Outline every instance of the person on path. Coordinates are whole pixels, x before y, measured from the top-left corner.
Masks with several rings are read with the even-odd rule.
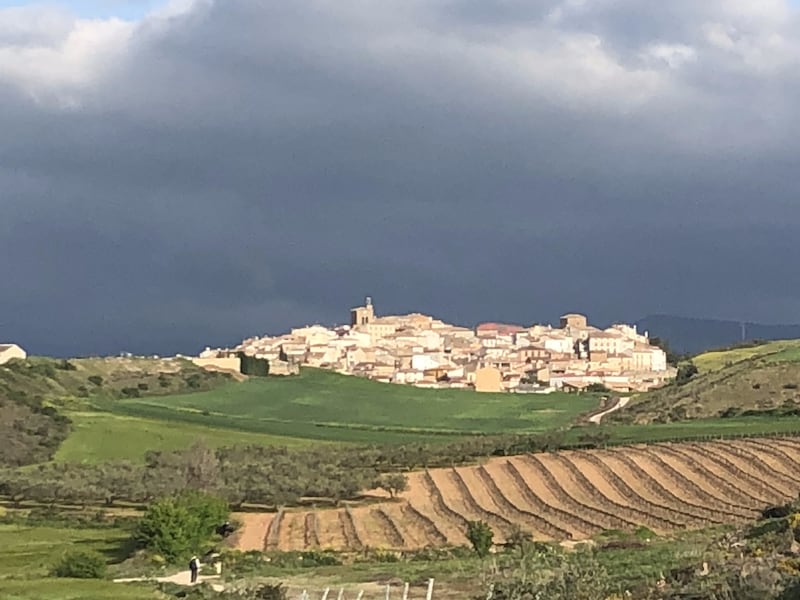
[[[197,582],[198,575],[200,564],[198,559],[195,555],[190,559],[189,567],[191,574],[191,583],[193,584]]]

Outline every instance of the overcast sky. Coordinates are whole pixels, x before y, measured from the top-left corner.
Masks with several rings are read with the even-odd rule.
[[[784,323],[800,321],[800,184],[800,12],[786,0],[285,0],[180,1],[169,4],[131,0],[0,7],[0,341],[16,341],[36,353],[190,352],[304,324],[345,322],[350,308],[372,294],[378,313],[421,311],[467,326],[486,319],[528,323],[552,321],[567,310],[585,311],[594,322],[631,321],[654,312]]]

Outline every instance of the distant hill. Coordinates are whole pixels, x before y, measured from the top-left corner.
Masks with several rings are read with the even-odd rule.
[[[635,322],[640,332],[648,331],[651,337],[655,336],[668,341],[670,347],[673,351],[683,354],[695,354],[752,340],[763,340],[767,341],[791,339],[800,339],[800,325],[769,325],[753,323],[744,323],[744,341],[742,334],[742,323],[735,321],[693,318],[665,315],[652,315]]]
[[[694,361],[700,372],[683,385],[671,384],[659,389],[635,396],[623,410],[611,414],[603,421],[621,423],[650,424],[719,417],[733,420],[737,417],[760,416],[778,419],[784,417],[797,420],[800,412],[800,340],[771,342],[763,345],[717,352],[709,352],[696,356]]]

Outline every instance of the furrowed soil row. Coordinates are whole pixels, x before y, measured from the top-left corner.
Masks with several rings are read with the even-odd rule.
[[[363,549],[364,545],[357,532],[351,511],[349,507],[346,507],[342,510],[338,511],[338,516],[345,539],[346,548],[358,550]]]
[[[285,511],[281,508],[272,520],[265,534],[264,543],[264,551],[273,551],[278,549],[279,545],[281,524],[284,519]]]
[[[772,441],[790,448],[796,452],[800,450],[800,437],[782,437],[780,438],[770,438],[771,443]]]
[[[784,497],[789,498],[795,496],[798,488],[797,481],[785,476],[774,465],[774,460],[771,456],[765,457],[756,453],[750,449],[731,444],[720,445],[716,444],[707,444],[705,448],[721,457],[741,465],[741,469],[758,478],[771,481]]]
[[[740,497],[753,506],[762,506],[771,503],[775,493],[765,493],[764,486],[761,482],[755,481],[737,466],[727,461],[721,460],[701,447],[693,447],[692,449],[675,447],[670,444],[666,444],[658,448],[664,453],[683,458],[685,462],[695,462],[704,466],[709,475],[713,475],[718,482],[718,488],[728,490],[732,498]],[[737,481],[735,486],[728,482],[732,480]]]
[[[648,499],[631,486],[604,462],[590,451],[578,451],[571,454],[569,459],[585,472],[596,470],[598,478],[604,478],[622,497],[635,504],[645,512],[656,516],[666,521],[672,521],[678,529],[706,522],[694,514],[655,500]]]
[[[459,530],[465,532],[469,524],[469,520],[460,513],[454,510],[445,502],[444,497],[436,483],[431,475],[430,471],[426,470],[422,479],[422,482],[432,501],[435,510],[449,521],[455,523]]]
[[[566,531],[568,540],[587,536],[596,529],[596,525],[579,518],[569,512],[562,509],[554,498],[552,502],[547,499],[544,494],[537,493],[528,485],[524,478],[514,465],[506,460],[501,464],[497,462],[487,464],[482,467],[513,504],[519,507],[524,505],[534,510],[533,514],[546,515],[548,520],[554,523],[556,528]],[[509,485],[504,485],[505,481]]]
[[[637,525],[646,525],[657,530],[663,530],[680,528],[681,524],[669,519],[663,519],[649,512],[645,512],[634,506],[617,501],[601,491],[598,486],[605,482],[592,482],[565,454],[555,453],[548,456],[550,460],[560,465],[561,467],[594,503],[601,506],[608,505],[615,509],[615,514],[629,514],[635,518]]]
[[[721,523],[725,520],[720,518],[720,511],[694,501],[678,497],[663,485],[647,470],[643,468],[629,456],[623,452],[612,450],[608,452],[614,456],[632,472],[635,478],[642,482],[644,486],[661,499],[667,499],[681,507],[690,507],[695,514],[701,519],[705,525],[712,523]],[[686,485],[680,479],[677,484],[674,480],[669,482],[679,488]],[[665,479],[672,479],[668,474]]]
[[[543,457],[533,454],[528,454],[523,459],[524,463],[530,466],[561,499],[574,510],[582,513],[607,529],[628,529],[635,528],[641,524],[620,516],[595,505],[588,503],[579,497],[581,490],[580,482],[571,477],[571,473],[558,462],[548,465],[550,455]],[[557,472],[559,477],[554,476]],[[565,485],[568,481],[570,485]]]
[[[519,521],[529,526],[536,532],[541,532],[546,539],[571,539],[572,535],[569,531],[547,520],[539,514],[523,509],[515,505],[508,499],[484,466],[479,466],[476,471],[476,475],[480,478],[497,507],[505,514],[512,516],[514,521]]]
[[[755,469],[758,473],[758,468],[763,466],[763,462],[748,459],[743,462],[749,469],[737,464],[743,459],[737,457],[732,460],[710,444],[699,444],[695,443],[678,450],[687,454],[693,449],[710,462],[732,473],[739,483],[746,482],[759,498],[768,504],[784,499],[786,494],[773,484],[774,477],[771,472],[764,470],[756,475],[751,474],[750,469]]]
[[[372,517],[379,525],[391,548],[398,549],[406,547],[407,543],[396,524],[382,508],[378,507],[371,510]]]
[[[726,497],[738,498],[742,496],[741,491],[731,485],[725,480],[718,477],[698,461],[691,462],[693,458],[687,456],[688,460],[680,461],[678,456],[672,454],[672,449],[668,446],[664,446],[641,448],[630,448],[631,458],[635,461],[641,463],[642,461],[667,474],[675,488],[691,494],[708,508],[713,507],[715,511],[737,518],[750,518],[753,510],[747,506],[728,501]],[[690,478],[686,472],[687,470],[697,475],[697,480]]]
[[[236,548],[244,552],[251,551],[263,551],[265,546],[266,533],[275,515],[266,513],[256,514],[249,514],[245,513],[236,517],[242,521],[243,525],[234,535],[236,536]]]
[[[762,456],[768,456],[772,458],[774,462],[770,464],[778,471],[789,480],[794,482],[796,486],[800,484],[800,460],[792,456],[777,445],[771,445],[760,440],[752,439],[754,440],[742,440],[739,445]]]
[[[317,527],[320,538],[320,547],[324,549],[346,549],[348,545],[343,526],[339,517],[340,511],[335,509],[324,509],[317,512]]]
[[[400,503],[391,502],[382,504],[379,507],[394,524],[405,543],[405,548],[410,549],[415,549],[433,546],[442,543],[437,539],[432,541],[428,535],[426,529],[415,519],[409,519],[406,509],[408,505],[404,502]]]
[[[305,545],[303,542],[303,532],[305,521],[305,514],[294,512],[287,512],[283,518],[283,522],[278,541],[278,549],[285,551],[302,550]]]
[[[317,530],[317,517],[315,512],[310,512],[305,514],[304,531],[304,544],[305,548],[319,547],[319,536]]]
[[[785,453],[796,464],[800,463],[800,444],[796,445],[790,444],[788,439],[779,439],[770,440],[770,443],[774,443],[774,447]]]
[[[432,545],[445,545],[450,541],[434,521],[419,511],[410,503],[404,503],[401,508],[402,514],[407,521],[416,525],[420,530],[424,532],[425,537],[432,542]]]
[[[556,503],[561,506],[565,506],[562,501],[557,492],[549,489],[549,486],[545,485],[545,489],[554,499],[555,503],[545,502],[554,510],[558,512],[564,522],[569,524],[572,529],[578,533],[577,537],[590,537],[603,529],[603,527],[580,516],[572,512],[556,507]],[[504,468],[525,498],[529,502],[534,506],[543,502],[538,495],[528,483],[525,477],[519,469],[511,460],[507,460],[504,464]]]
[[[458,491],[468,509],[472,512],[476,514],[499,532],[504,539],[514,530],[514,523],[493,510],[490,510],[481,505],[467,484],[461,472],[454,468],[449,470],[448,475],[452,483]]]

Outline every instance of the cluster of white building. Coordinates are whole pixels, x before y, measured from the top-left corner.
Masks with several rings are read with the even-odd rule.
[[[206,349],[199,358],[213,361],[242,353],[269,361],[271,374],[293,373],[299,366],[310,366],[386,382],[428,387],[473,388],[480,391],[546,392],[561,389],[581,390],[595,383],[620,392],[645,390],[662,385],[676,373],[668,366],[664,351],[650,344],[647,335],[640,335],[634,326],[619,324],[606,329],[590,326],[585,315],[564,314],[559,327],[536,325],[529,327],[485,322],[474,329],[455,326],[422,314],[376,316],[369,297],[365,305],[352,309],[350,325],[331,328],[315,325],[294,329],[285,335],[248,338],[232,349]]]

